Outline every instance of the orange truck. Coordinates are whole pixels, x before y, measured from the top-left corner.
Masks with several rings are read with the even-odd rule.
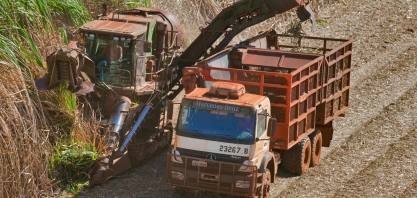
[[[174,186],[179,190],[192,189],[251,197],[269,197],[270,184],[275,182],[279,166],[288,172],[300,175],[307,173],[308,169],[319,164],[322,148],[330,146],[333,134],[332,119],[343,115],[348,108],[351,66],[352,40],[312,37],[294,37],[277,34],[273,31],[269,31],[212,55],[193,66],[184,68],[182,81],[186,94],[181,102],[173,148],[167,156],[167,183]]]

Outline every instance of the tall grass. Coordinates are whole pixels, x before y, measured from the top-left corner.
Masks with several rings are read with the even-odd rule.
[[[118,9],[119,10],[130,9],[140,7],[151,7],[152,3],[152,0],[82,0],[84,5],[87,9],[93,16],[97,16],[102,13],[102,4],[105,3],[108,5],[108,10],[109,12],[114,11]],[[153,0],[154,2],[159,0]]]
[[[0,196],[5,197],[42,196],[46,196],[50,194],[50,190],[52,183],[48,176],[48,164],[46,163],[51,154],[51,148],[48,142],[48,129],[42,114],[31,99],[29,92],[30,87],[26,86],[25,74],[21,68],[15,66],[11,63],[0,61],[0,71],[2,75],[0,75],[0,140],[0,163],[1,165],[0,178],[1,183],[0,188]]]
[[[88,108],[88,104],[79,103],[75,95],[66,89],[66,83],[63,83],[49,95],[42,100],[43,107],[48,111],[55,121],[53,126],[58,133],[54,138],[49,140],[53,144],[54,150],[54,154],[51,158],[50,170],[49,171],[51,177],[59,181],[57,186],[68,191],[76,195],[80,190],[88,185],[89,177],[94,169],[99,152],[102,138],[99,133],[99,127],[94,116],[94,112]],[[80,105],[89,110],[87,118],[83,118],[84,114]]]
[[[55,28],[56,24],[71,22],[70,24],[78,25],[91,19],[78,0],[65,1],[45,0],[1,0],[0,5],[0,124],[0,197],[49,197],[54,195],[53,187],[56,182],[49,176],[50,161],[54,153],[53,149],[55,142],[49,141],[59,139],[60,130],[64,129],[57,121],[59,116],[69,116],[69,114],[63,114],[55,113],[69,107],[58,106],[52,107],[44,104],[45,98],[58,98],[59,94],[52,92],[37,92],[32,81],[44,74],[44,56],[50,46],[60,46],[60,34]]]
[[[58,1],[48,0],[48,5],[53,12],[52,13],[54,20],[59,19],[64,21],[61,21],[68,25],[74,26],[78,26],[89,20],[91,20],[91,18],[89,14],[85,8],[80,0],[72,0]]]

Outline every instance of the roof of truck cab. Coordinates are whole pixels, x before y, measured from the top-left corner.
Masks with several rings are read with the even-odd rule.
[[[93,21],[89,22],[80,27],[79,30],[84,32],[99,33],[113,33],[116,35],[134,37],[136,37],[142,34],[147,30],[147,24],[131,23],[117,21],[97,20]]]
[[[255,106],[260,104],[265,100],[270,100],[265,96],[263,96],[254,94],[246,93],[242,95],[239,99],[234,99],[220,98],[212,95],[208,93],[209,89],[207,88],[198,88],[188,94],[186,94],[184,98],[188,99],[197,100],[208,101],[206,102],[223,103],[233,105],[252,107],[256,107]]]

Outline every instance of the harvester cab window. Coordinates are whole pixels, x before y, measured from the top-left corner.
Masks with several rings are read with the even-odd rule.
[[[259,113],[258,112],[257,124],[258,122],[257,127],[257,133],[256,137],[260,138],[264,133],[266,130],[266,124],[267,118],[267,114],[265,109],[261,109]]]
[[[100,57],[101,52],[103,52],[105,47],[107,44],[107,40],[105,39],[99,39],[101,38],[97,39],[97,44],[94,49],[93,54],[90,55],[95,58],[97,63],[100,60],[97,60],[99,58],[103,59],[105,57]]]
[[[99,57],[100,53],[104,49],[108,42],[108,36],[98,35],[94,34],[90,33],[92,34],[85,34],[84,40],[84,44],[86,49],[86,52],[91,59],[97,63],[101,57]]]
[[[146,40],[146,35],[145,34],[139,35],[135,41],[134,53],[135,71],[136,69],[135,74],[136,74],[135,79],[135,83],[138,85],[142,85],[145,81],[146,69],[146,65],[147,59],[146,54],[144,50],[144,44],[143,44]]]
[[[133,43],[134,43],[132,38],[122,36],[102,34],[84,33],[84,45],[86,49],[86,52],[91,59],[95,62],[95,68],[96,78],[101,81],[105,82],[110,85],[126,85],[130,86],[132,82],[133,73],[134,73],[131,60],[132,56]]]
[[[114,36],[113,38],[106,36],[107,37],[98,38],[95,53],[95,60],[96,66],[98,70],[98,77],[100,80],[110,84],[122,84],[122,80],[120,74],[119,69],[123,69],[121,67],[123,55],[123,50],[120,44],[120,37]]]
[[[84,47],[86,48],[86,52],[90,57],[91,59],[91,55],[94,54],[93,51],[93,49],[96,43],[95,34],[89,34],[87,33],[83,36],[85,36],[84,43]]]

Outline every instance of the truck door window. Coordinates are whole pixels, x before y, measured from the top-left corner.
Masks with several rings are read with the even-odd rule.
[[[179,121],[180,125],[187,125],[189,121],[187,120],[188,114],[188,107],[184,106],[186,107],[183,106],[181,112],[180,123]]]
[[[257,122],[258,123],[257,128],[257,132],[256,137],[260,138],[264,133],[266,130],[266,120],[267,114],[265,109],[263,109],[258,113],[258,117]]]

